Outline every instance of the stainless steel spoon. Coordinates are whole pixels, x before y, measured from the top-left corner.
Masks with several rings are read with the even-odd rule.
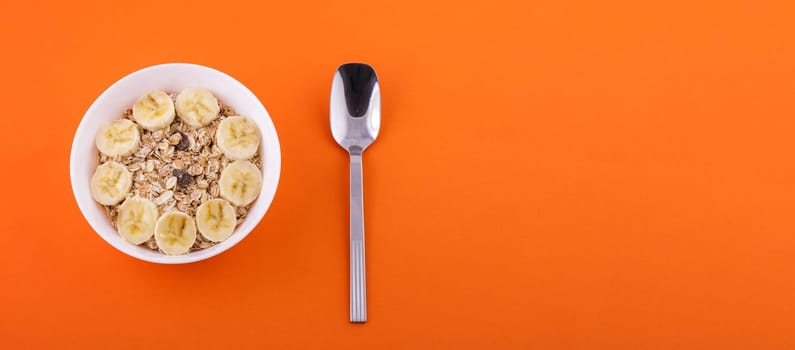
[[[359,63],[348,63],[340,66],[334,75],[330,103],[330,121],[333,138],[350,154],[350,322],[367,322],[366,300],[363,207],[362,170],[362,153],[377,137],[380,127],[380,90],[376,73],[370,65]]]

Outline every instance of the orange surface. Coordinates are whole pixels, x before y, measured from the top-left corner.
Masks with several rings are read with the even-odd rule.
[[[268,2],[139,0],[30,4],[24,1],[5,3],[0,12],[4,123],[0,131],[4,222],[0,268],[0,348],[119,348],[530,349],[782,349],[795,347],[795,9],[790,1],[489,1],[484,3],[416,1],[288,1]],[[69,183],[68,158],[73,133],[87,107],[113,81],[141,67],[175,60],[217,67],[242,81],[260,97],[273,117],[282,145],[283,175],[273,206],[257,229],[237,247],[209,261],[183,266],[162,266],[138,261],[113,249],[93,233],[76,206]],[[366,60],[378,70],[383,90],[383,131],[364,159],[369,317],[365,325],[348,324],[347,205],[347,157],[330,136],[327,105],[332,75],[338,63]]]

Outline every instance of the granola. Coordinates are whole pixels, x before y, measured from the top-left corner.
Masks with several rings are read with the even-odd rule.
[[[132,176],[132,184],[125,198],[139,197],[151,200],[161,214],[178,211],[193,217],[200,204],[221,197],[219,181],[224,168],[233,161],[226,156],[216,144],[214,136],[219,125],[224,119],[236,115],[233,108],[219,101],[220,108],[219,117],[205,126],[195,128],[188,125],[179,118],[175,118],[168,127],[152,131],[139,127],[140,137],[140,145],[133,154],[125,156],[109,156],[102,153],[98,154],[100,164],[113,161],[124,165]],[[118,229],[117,220],[121,203],[103,206],[114,228]],[[198,234],[190,251],[205,249],[217,244]],[[251,205],[235,206],[235,211],[238,225],[244,220]],[[153,236],[140,245],[153,250],[158,250],[158,246]],[[258,150],[249,160],[258,168],[262,169],[262,161]],[[133,109],[128,108],[120,118],[133,121]],[[170,93],[171,100],[176,100],[176,94]]]

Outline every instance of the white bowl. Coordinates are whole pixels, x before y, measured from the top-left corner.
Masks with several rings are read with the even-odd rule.
[[[249,234],[260,221],[268,209],[274,197],[280,174],[281,160],[280,147],[276,131],[268,112],[254,94],[241,83],[224,73],[207,67],[192,64],[175,63],[152,66],[132,73],[113,84],[94,101],[81,120],[73,141],[70,160],[70,175],[73,192],[80,210],[90,225],[104,240],[117,249],[133,257],[154,263],[173,264],[189,263],[206,259],[222,253],[239,242]],[[97,165],[98,151],[95,145],[95,135],[102,122],[120,118],[125,109],[129,108],[138,97],[153,89],[177,91],[187,87],[205,87],[214,93],[220,100],[234,108],[238,114],[249,117],[258,125],[262,135],[260,150],[263,161],[263,184],[261,193],[250,208],[246,217],[229,238],[209,248],[177,256],[171,256],[126,242],[119,235],[101,206],[92,199],[89,190],[89,181]]]

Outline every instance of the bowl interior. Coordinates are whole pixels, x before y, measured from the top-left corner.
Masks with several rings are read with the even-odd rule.
[[[250,90],[229,75],[207,67],[190,64],[175,63],[153,66],[137,71],[117,81],[98,97],[85,114],[78,128],[73,141],[70,162],[70,173],[73,190],[78,206],[92,228],[107,242],[124,253],[146,261],[170,264],[194,262],[214,256],[230,248],[248,235],[259,222],[272,202],[279,179],[281,162],[279,141],[272,121],[264,106]],[[246,217],[231,237],[209,248],[178,256],[170,256],[128,243],[121,238],[113,227],[103,208],[90,197],[89,182],[98,162],[95,134],[103,122],[120,118],[125,109],[131,107],[137,98],[153,89],[175,92],[187,87],[203,87],[213,92],[220,100],[234,108],[238,114],[252,119],[258,126],[263,136],[260,145],[263,167],[263,184],[262,191],[251,207]]]

